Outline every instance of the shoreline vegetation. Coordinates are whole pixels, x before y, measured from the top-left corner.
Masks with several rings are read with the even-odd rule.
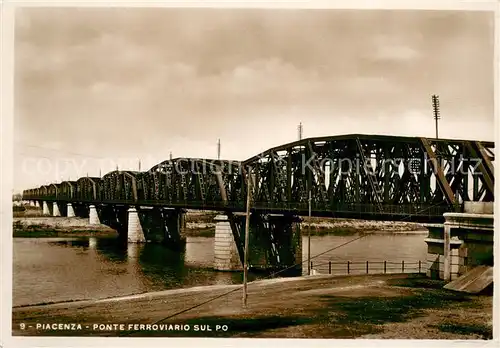
[[[44,216],[41,208],[29,206],[15,206],[13,210],[13,237],[55,237],[70,236],[74,237],[97,236],[116,236],[117,232],[106,225],[88,225],[88,218],[71,217],[73,218]],[[338,235],[350,235],[362,233],[381,234],[424,234],[428,231],[421,225],[409,222],[374,221],[366,220],[307,217],[302,217],[301,232],[315,236],[323,236],[331,234]],[[185,218],[186,225],[183,234],[189,237],[215,237],[215,225],[214,218],[220,213],[209,211],[187,211]]]

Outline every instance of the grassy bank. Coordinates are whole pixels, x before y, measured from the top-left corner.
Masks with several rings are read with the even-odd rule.
[[[425,278],[421,275],[399,274],[339,277],[321,276],[280,279],[251,282],[248,287],[248,306],[242,309],[240,285],[214,286],[173,290],[114,299],[65,303],[43,306],[13,308],[13,335],[74,336],[98,336],[233,337],[286,338],[361,338],[434,339],[490,339],[492,335],[492,296],[457,293],[442,289],[444,282]],[[128,329],[129,324],[148,324],[152,323],[190,325],[190,331]],[[75,331],[34,330],[35,323],[80,323],[83,329]],[[95,323],[124,324],[125,330],[93,329]],[[194,331],[195,325],[210,327],[213,331]],[[34,326],[30,329],[20,330],[20,323]],[[227,325],[227,331],[216,330],[217,325]],[[198,307],[186,310],[198,304],[203,304]]]

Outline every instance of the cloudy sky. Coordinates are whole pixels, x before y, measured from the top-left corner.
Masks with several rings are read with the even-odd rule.
[[[279,144],[296,140],[298,123],[303,122],[305,137],[354,133],[435,136],[430,95],[440,95],[442,120],[440,126],[440,137],[493,140],[493,13],[484,12],[322,10],[166,9],[90,9],[25,8],[16,10],[15,55],[15,190],[88,174],[94,176],[115,169],[137,169],[140,158],[143,170],[168,157],[171,150],[174,157],[216,157],[216,139],[221,138],[223,158],[241,160]]]

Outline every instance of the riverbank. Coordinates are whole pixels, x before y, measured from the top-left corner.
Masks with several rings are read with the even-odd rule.
[[[492,295],[471,295],[453,292],[443,289],[444,282],[413,274],[392,275],[338,276],[317,276],[294,278],[284,278],[251,282],[248,286],[248,304],[246,308],[241,307],[241,285],[221,285],[172,290],[93,301],[82,301],[13,308],[13,335],[40,336],[133,336],[196,337],[251,337],[274,338],[348,338],[447,339],[489,339],[492,335]],[[75,323],[73,328],[56,325]],[[146,326],[153,323],[167,327]]]
[[[34,237],[61,237],[110,236],[118,236],[117,232],[113,229],[105,225],[89,225],[88,218],[70,217],[31,216],[33,217],[13,217],[13,237],[27,238]]]
[[[43,237],[56,236],[56,237],[69,235],[74,236],[113,234],[113,230],[105,225],[88,225],[88,219],[43,216],[41,208],[25,206],[25,210],[15,209],[13,223],[14,237],[31,237],[38,236]],[[301,226],[303,233],[315,236],[322,236],[331,234],[340,235],[351,235],[361,233],[383,234],[388,233],[394,234],[407,233],[427,234],[427,230],[419,224],[407,222],[377,221],[364,220],[309,217],[304,217]],[[193,237],[215,237],[215,223],[214,219],[219,213],[215,212],[195,211],[188,211],[185,216],[186,226],[183,235]]]
[[[427,229],[420,224],[410,222],[392,221],[382,221],[351,219],[331,218],[317,217],[302,217],[301,227],[302,231],[309,232],[313,235],[326,235],[331,233],[336,234],[354,234],[363,232],[378,233],[426,233]],[[186,230],[211,230],[214,234],[215,226],[214,218],[220,213],[214,212],[207,212],[189,211],[186,215]]]

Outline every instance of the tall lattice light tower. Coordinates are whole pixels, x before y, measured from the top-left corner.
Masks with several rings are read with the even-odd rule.
[[[434,117],[435,121],[435,125],[436,139],[438,139],[439,138],[438,133],[438,123],[440,118],[440,111],[439,96],[437,95],[432,95],[432,102]]]
[[[302,140],[303,136],[303,126],[301,122],[300,122],[297,128],[298,132],[298,139],[299,141]]]

